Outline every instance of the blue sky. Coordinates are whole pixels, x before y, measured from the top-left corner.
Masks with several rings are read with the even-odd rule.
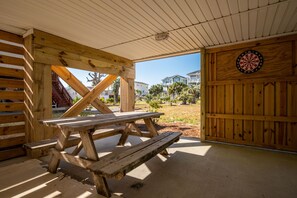
[[[166,77],[176,75],[180,75],[186,77],[187,77],[186,73],[187,74],[196,70],[200,70],[200,54],[198,53],[194,53],[196,54],[192,54],[186,55],[173,57],[155,60],[137,63],[136,64],[136,81],[140,81],[148,84],[151,86],[155,84],[160,84],[162,79]]]
[[[159,84],[163,78],[174,75],[188,76],[186,74],[196,70],[200,70],[200,54],[196,53],[192,54],[161,59],[155,60],[136,63],[136,81],[147,83],[151,86],[155,84]],[[70,71],[84,84],[91,87],[91,83],[87,81],[86,77],[88,76],[88,71],[73,69],[69,68]],[[64,86],[67,87],[68,85],[63,82]]]

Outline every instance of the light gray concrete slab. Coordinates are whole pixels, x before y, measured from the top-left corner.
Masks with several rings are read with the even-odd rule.
[[[201,143],[198,139],[192,138],[181,138],[181,140],[173,145],[168,149],[169,153],[169,157],[157,156],[130,172],[121,180],[108,179],[108,183],[111,191],[116,195],[128,198],[133,197],[149,198],[153,197],[164,198],[203,197],[207,198],[228,197],[240,197],[245,198],[257,197],[261,198],[266,197],[277,198],[282,197],[287,198],[296,197],[297,193],[297,155],[263,150],[253,148],[211,143]],[[91,175],[86,171],[78,167],[62,162],[58,173],[69,176],[69,180],[82,183],[81,185],[93,189]],[[122,149],[116,146],[119,136],[115,136],[108,138],[96,141],[96,147],[99,152],[99,156],[104,155],[116,149]],[[133,137],[128,139],[126,146],[133,145],[145,140],[137,137]],[[48,157],[40,159],[46,162]],[[83,151],[79,154],[83,155]]]

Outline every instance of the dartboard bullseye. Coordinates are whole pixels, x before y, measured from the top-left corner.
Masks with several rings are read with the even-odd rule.
[[[236,66],[239,71],[245,74],[250,74],[258,71],[262,66],[264,62],[264,58],[263,58],[262,54],[257,51],[253,50],[248,50],[239,55],[236,61]]]

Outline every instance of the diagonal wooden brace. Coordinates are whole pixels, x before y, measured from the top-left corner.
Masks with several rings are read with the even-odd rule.
[[[52,65],[51,67],[52,71],[53,71],[61,78],[71,87],[78,93],[83,97],[89,93],[90,92],[89,89],[82,84],[67,68],[62,66],[58,66]],[[95,100],[90,104],[93,106],[99,111],[102,113],[112,113],[112,112],[104,103],[99,100],[99,98],[95,98]]]
[[[91,104],[98,96],[102,91],[103,91],[116,80],[117,76],[112,75],[108,75],[106,78],[99,83],[89,92],[82,98],[64,113],[61,117],[68,117],[75,116],[79,115],[87,105]]]

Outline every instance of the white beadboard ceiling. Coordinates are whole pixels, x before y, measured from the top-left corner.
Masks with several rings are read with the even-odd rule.
[[[122,56],[136,61],[178,54],[184,54],[198,51],[202,47],[212,47],[281,35],[297,32],[297,0],[0,0],[0,29],[19,34],[24,34],[27,30],[34,28],[42,30],[82,44]],[[169,32],[169,39],[164,41],[155,41],[155,33]]]

